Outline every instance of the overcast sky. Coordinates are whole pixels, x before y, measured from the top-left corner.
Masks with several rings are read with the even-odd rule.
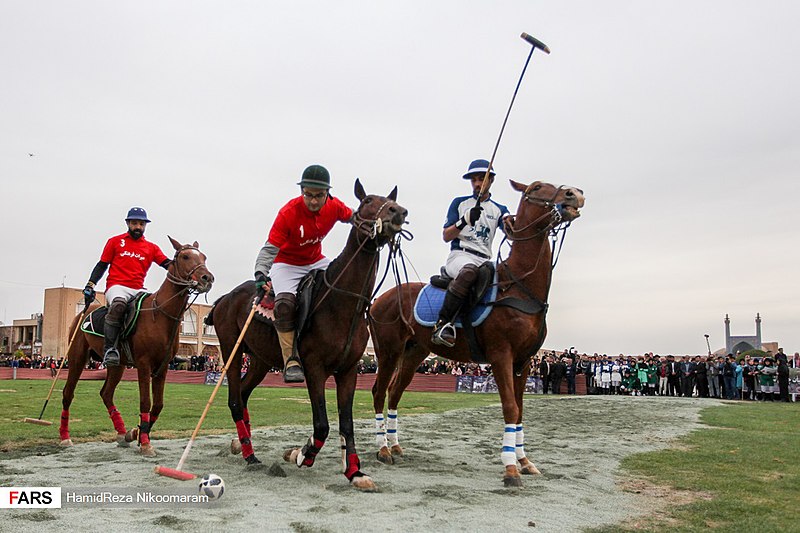
[[[396,183],[415,238],[404,249],[422,280],[436,272],[448,253],[440,232],[451,197],[470,193],[462,175],[471,159],[489,157],[530,47],[518,36],[525,31],[547,43],[553,54],[534,53],[495,160],[494,198],[515,212],[519,199],[506,180],[576,185],[586,191],[586,208],[568,233],[552,285],[546,347],[604,353],[704,353],[707,332],[714,350],[724,346],[723,317],[730,313],[733,334],[753,335],[755,313],[763,316],[763,341],[777,341],[791,353],[800,350],[800,309],[797,195],[800,160],[799,5],[790,1],[443,1],[365,2],[177,1],[140,2],[0,0],[0,322],[42,312],[44,287],[84,285],[108,237],[123,232],[127,208],[140,204],[153,220],[145,234],[171,256],[167,233],[182,242],[198,240],[217,279],[209,302],[253,275],[253,263],[279,207],[299,192],[295,185],[307,164],[319,163],[330,169],[335,195],[354,207],[353,182],[358,176],[368,192],[387,194]],[[336,257],[349,229],[340,224],[324,242],[325,255]],[[148,289],[157,289],[165,274],[156,266],[147,278]]]

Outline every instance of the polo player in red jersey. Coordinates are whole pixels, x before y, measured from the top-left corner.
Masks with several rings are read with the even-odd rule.
[[[323,166],[313,165],[305,169],[300,182],[301,195],[291,200],[280,209],[269,233],[268,239],[258,254],[255,266],[255,278],[259,296],[264,293],[266,283],[270,281],[275,294],[274,323],[279,339],[284,364],[283,375],[285,382],[304,382],[304,373],[298,357],[294,356],[296,293],[299,283],[308,272],[315,269],[326,269],[330,261],[322,253],[322,241],[331,230],[336,222],[350,222],[354,211],[338,199],[330,195],[330,174]]]
[[[143,289],[145,278],[152,262],[167,270],[170,261],[157,245],[146,240],[144,236],[145,226],[150,222],[144,209],[140,207],[131,207],[126,218],[127,232],[110,238],[106,243],[99,261],[94,268],[83,292],[87,306],[95,299],[95,286],[110,267],[106,283],[105,297],[109,308],[104,325],[104,350],[103,363],[107,367],[120,365],[120,355],[116,347],[128,302]]]

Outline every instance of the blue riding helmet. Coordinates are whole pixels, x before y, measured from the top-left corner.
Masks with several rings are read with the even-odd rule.
[[[147,217],[147,213],[143,208],[139,207],[132,207],[128,212],[127,216],[125,220],[141,220],[147,223],[151,222]]]

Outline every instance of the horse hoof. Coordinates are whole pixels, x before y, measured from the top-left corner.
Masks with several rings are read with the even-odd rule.
[[[360,476],[352,478],[351,485],[357,489],[364,492],[377,492],[378,488],[374,481],[368,476]]]
[[[117,434],[116,438],[117,446],[120,447],[125,448],[129,448],[130,446],[130,441],[127,440],[127,434]]]
[[[64,447],[68,447],[73,446],[73,443],[71,439],[65,439],[60,441],[60,446]]]
[[[139,433],[139,429],[138,427],[134,427],[126,432],[124,437],[125,441],[129,443],[134,442],[138,440]]]
[[[238,438],[235,438],[231,440],[230,449],[232,455],[237,455],[242,453],[242,446]]]
[[[541,473],[535,465],[531,462],[527,463],[527,464],[520,467],[520,473],[526,475],[540,475]]]
[[[403,455],[403,450],[399,444],[397,445],[393,445],[391,448],[391,455],[393,456],[397,456],[402,457]]]
[[[143,444],[140,448],[140,453],[142,456],[149,457],[153,457],[157,455],[155,450],[153,446],[150,444]]]
[[[392,455],[387,447],[382,447],[377,453],[376,451],[376,456],[377,460],[385,464],[390,465],[394,464],[394,460]]]
[[[522,479],[518,476],[504,476],[503,481],[505,487],[522,487]]]
[[[283,457],[284,461],[295,464],[297,464],[297,458],[300,452],[300,448],[291,448],[293,449],[288,449],[284,452]]]
[[[262,464],[262,462],[256,458],[257,457],[253,454],[245,458],[247,465],[253,465]]]

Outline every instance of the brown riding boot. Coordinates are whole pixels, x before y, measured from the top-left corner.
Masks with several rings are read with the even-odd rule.
[[[300,383],[304,381],[304,373],[299,359],[293,355],[295,331],[291,331],[285,332],[277,331],[284,364],[283,374],[284,382],[289,383]]]

